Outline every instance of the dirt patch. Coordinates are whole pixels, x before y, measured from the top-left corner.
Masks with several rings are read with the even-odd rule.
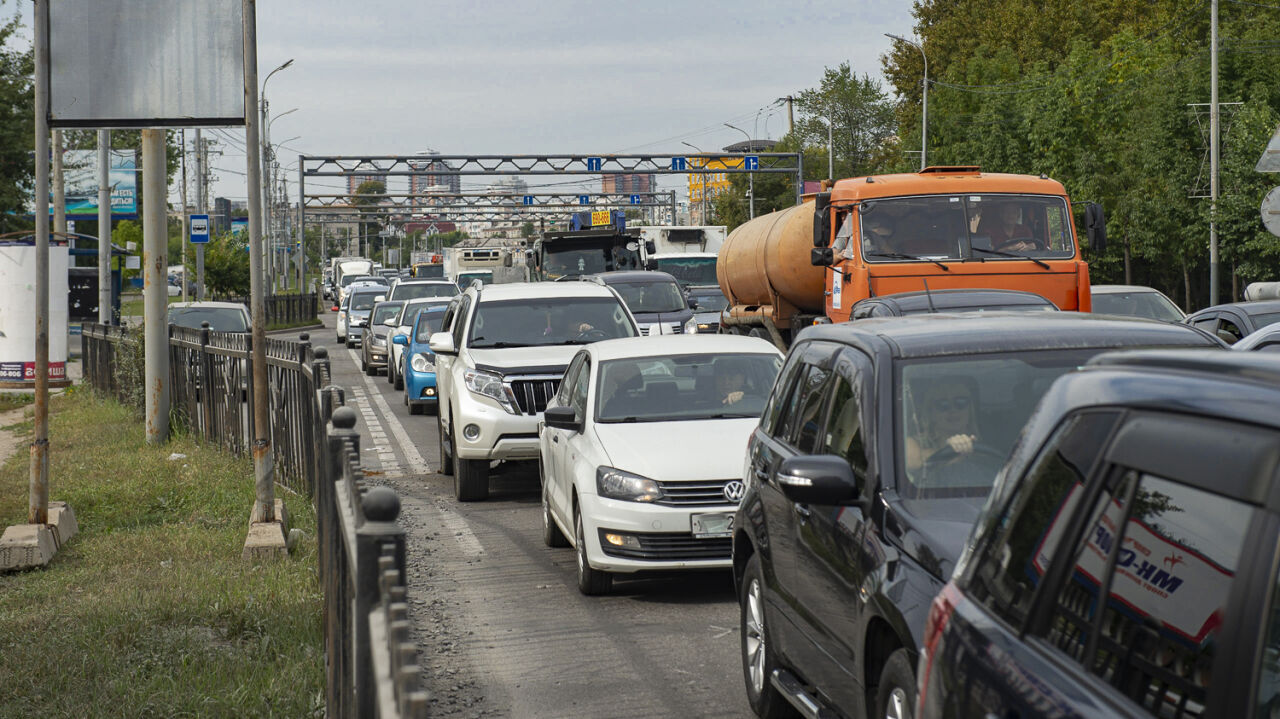
[[[25,421],[28,407],[19,407],[8,411],[0,412],[0,462],[4,461],[21,448],[28,444],[25,432],[15,429],[4,429],[15,425],[19,425]]]

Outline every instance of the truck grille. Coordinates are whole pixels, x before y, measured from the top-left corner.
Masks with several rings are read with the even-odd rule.
[[[698,539],[694,538],[691,533],[647,533],[634,535],[641,545],[639,549],[619,547],[611,544],[604,538],[607,530],[600,529],[600,542],[603,552],[607,555],[620,558],[661,561],[714,560],[726,560],[732,557],[732,538]]]
[[[728,505],[737,504],[724,496],[724,489],[729,480],[709,480],[680,482],[670,481],[657,481],[664,497],[652,503],[661,505],[679,507],[690,507]]]
[[[523,414],[533,415],[544,411],[550,398],[557,392],[560,381],[559,377],[532,377],[528,378],[510,378],[506,380],[511,389],[517,404]]]

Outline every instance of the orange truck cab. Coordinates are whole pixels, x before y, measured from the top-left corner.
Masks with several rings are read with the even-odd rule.
[[[1069,199],[1062,184],[1046,177],[981,172],[977,167],[930,167],[920,172],[844,179],[797,206],[759,217],[733,230],[720,250],[716,277],[729,302],[722,316],[721,331],[764,336],[785,347],[798,330],[815,322],[846,322],[855,303],[868,297],[927,290],[978,288],[1018,290],[1040,294],[1062,310],[1090,311],[1089,268],[1081,257]],[[1105,239],[1101,209],[1091,204],[1086,214],[1091,242],[1100,250]]]

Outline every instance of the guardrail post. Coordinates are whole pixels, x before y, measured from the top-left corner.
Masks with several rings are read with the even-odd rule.
[[[354,717],[354,666],[351,640],[353,626],[351,587],[353,568],[349,566],[345,546],[347,535],[338,509],[337,492],[345,491],[344,482],[350,475],[352,465],[359,452],[359,435],[354,429],[358,418],[355,410],[342,405],[342,391],[335,387],[326,387],[325,396],[332,413],[326,436],[325,460],[317,493],[317,529],[320,537],[319,556],[322,566],[321,576],[324,592],[325,647],[328,660],[326,682],[326,715],[333,717]]]
[[[210,327],[208,321],[202,323],[200,334],[199,380],[199,404],[201,412],[200,420],[202,425],[200,435],[206,442],[212,440],[212,406],[214,394],[212,379],[212,361],[208,349],[210,338]]]
[[[405,565],[404,548],[404,531],[396,521],[400,511],[400,500],[392,489],[378,486],[365,493],[360,503],[360,512],[366,520],[356,529],[356,623],[355,630],[356,648],[355,665],[357,670],[356,681],[357,717],[376,717],[377,695],[372,653],[375,649],[370,645],[369,615],[380,602],[379,558],[385,546],[392,546],[399,585],[403,583],[402,569]]]

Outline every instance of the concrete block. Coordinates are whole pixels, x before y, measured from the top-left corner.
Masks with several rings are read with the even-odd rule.
[[[284,503],[281,499],[277,498],[274,500],[275,516],[276,521],[282,522],[284,534],[287,534],[289,526],[290,525]],[[261,505],[255,501],[249,520],[251,524],[263,521],[261,509]]]
[[[0,539],[0,571],[20,570],[47,566],[56,552],[57,546],[52,529],[48,525],[38,524],[24,524],[7,527]]]
[[[64,501],[49,501],[48,506],[48,522],[54,529],[54,533],[58,546],[62,546],[78,533],[78,523],[70,506]]]
[[[242,553],[242,559],[254,561],[269,560],[288,556],[286,537],[283,522],[251,522]]]

